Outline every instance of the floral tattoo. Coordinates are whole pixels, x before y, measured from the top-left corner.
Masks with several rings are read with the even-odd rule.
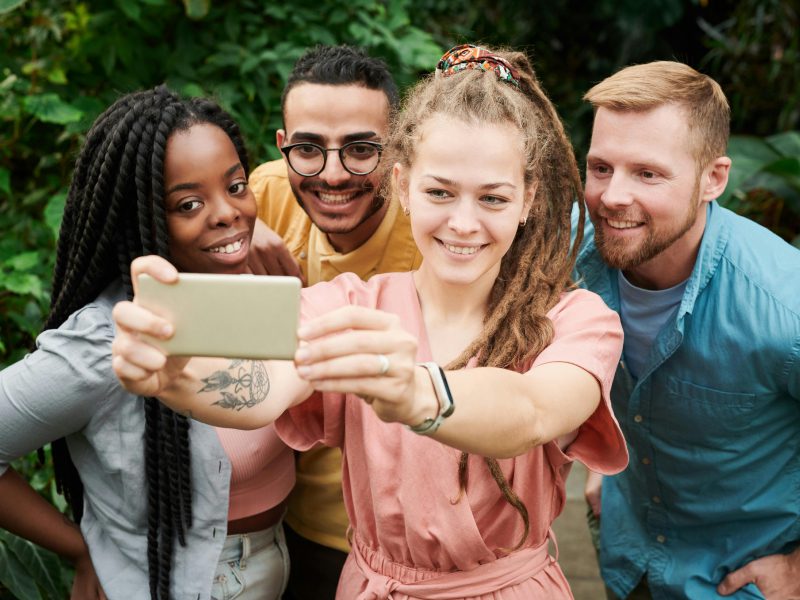
[[[270,385],[268,374],[263,364],[258,361],[244,360],[238,359],[231,362],[227,370],[219,370],[203,380],[204,385],[198,393],[219,391],[223,397],[211,403],[225,409],[239,411],[245,408],[250,408],[263,401],[269,393]]]

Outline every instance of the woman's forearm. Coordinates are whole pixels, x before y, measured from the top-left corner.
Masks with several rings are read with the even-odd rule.
[[[523,374],[496,368],[479,368],[447,372],[448,381],[456,406],[453,416],[446,419],[434,437],[441,442],[470,453],[497,458],[507,458],[519,455],[535,447],[576,430],[595,410],[600,400],[600,385],[592,375],[580,368],[567,363],[548,363]],[[431,393],[423,389],[421,393]]]
[[[194,358],[179,373],[174,373],[159,399],[174,410],[197,420],[221,427],[244,429],[253,429],[270,424],[289,407],[302,401],[311,394],[312,388],[297,376],[293,364],[287,361],[262,361],[235,359]]]
[[[74,562],[83,556],[88,555],[88,551],[82,535],[77,525],[71,521],[43,498],[13,469],[9,468],[0,478],[0,527],[47,549]]]

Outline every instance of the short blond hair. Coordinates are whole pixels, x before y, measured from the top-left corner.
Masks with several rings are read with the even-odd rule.
[[[704,169],[710,162],[726,153],[730,127],[730,110],[728,102],[719,84],[709,77],[682,63],[671,61],[658,61],[624,68],[591,88],[584,97],[596,110],[601,107],[616,111],[647,111],[669,103],[679,106],[685,110],[692,149],[699,170]]]

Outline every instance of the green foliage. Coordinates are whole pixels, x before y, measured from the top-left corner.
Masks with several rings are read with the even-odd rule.
[[[0,600],[15,598],[19,600],[61,600],[69,596],[72,576],[59,557],[53,553],[0,529],[0,587]]]
[[[730,141],[728,153],[732,160],[732,165],[728,188],[719,201],[733,210],[755,220],[800,247],[800,132],[792,131],[761,138],[750,136],[733,136]]]

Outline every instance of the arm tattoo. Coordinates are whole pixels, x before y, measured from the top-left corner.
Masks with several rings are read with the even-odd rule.
[[[219,370],[203,380],[204,385],[198,393],[219,391],[222,397],[211,403],[225,409],[239,411],[245,408],[250,408],[263,401],[268,395],[270,388],[270,384],[267,372],[263,364],[258,361],[244,360],[238,359],[231,362],[227,370]]]

